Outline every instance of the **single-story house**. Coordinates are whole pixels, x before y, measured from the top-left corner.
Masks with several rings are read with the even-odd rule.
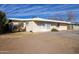
[[[72,27],[71,25],[72,29],[75,30],[79,30],[79,22],[72,22],[72,25],[71,23]]]
[[[13,18],[9,18],[9,21],[10,19],[13,23],[13,25],[16,25],[21,24],[23,29],[24,27],[25,29],[25,31],[28,32],[45,32],[53,30],[51,29],[56,29],[60,31],[65,30],[70,30],[70,26],[68,26],[72,23],[70,22],[57,20],[52,20],[40,18],[33,18],[27,19]]]

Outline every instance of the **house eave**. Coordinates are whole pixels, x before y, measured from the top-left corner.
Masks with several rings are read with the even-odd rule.
[[[31,18],[27,19],[15,18],[9,18],[9,20],[20,21],[40,21],[45,22],[49,22],[62,23],[71,24],[71,22],[63,21],[55,20],[51,20],[40,18]]]

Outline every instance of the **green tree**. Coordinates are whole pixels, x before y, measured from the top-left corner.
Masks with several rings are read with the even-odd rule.
[[[6,28],[5,30],[7,23],[8,25],[8,22],[5,12],[1,11],[0,12],[0,33],[2,33],[6,31]]]

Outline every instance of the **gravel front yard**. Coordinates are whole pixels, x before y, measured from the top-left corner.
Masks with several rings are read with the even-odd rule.
[[[8,34],[0,35],[0,53],[35,53],[33,54],[37,53],[41,53],[39,54],[44,53],[79,53],[79,31],[64,31],[62,32],[53,32],[39,33],[32,33],[22,32],[12,33]]]

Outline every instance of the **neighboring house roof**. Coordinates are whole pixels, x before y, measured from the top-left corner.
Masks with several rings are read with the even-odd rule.
[[[64,23],[72,24],[71,23],[71,22],[64,21],[56,20],[52,20],[41,18],[31,18],[27,19],[15,18],[9,18],[9,20],[13,20],[24,21],[40,21],[51,22]]]
[[[72,24],[76,24],[79,25],[79,22],[72,22]]]

